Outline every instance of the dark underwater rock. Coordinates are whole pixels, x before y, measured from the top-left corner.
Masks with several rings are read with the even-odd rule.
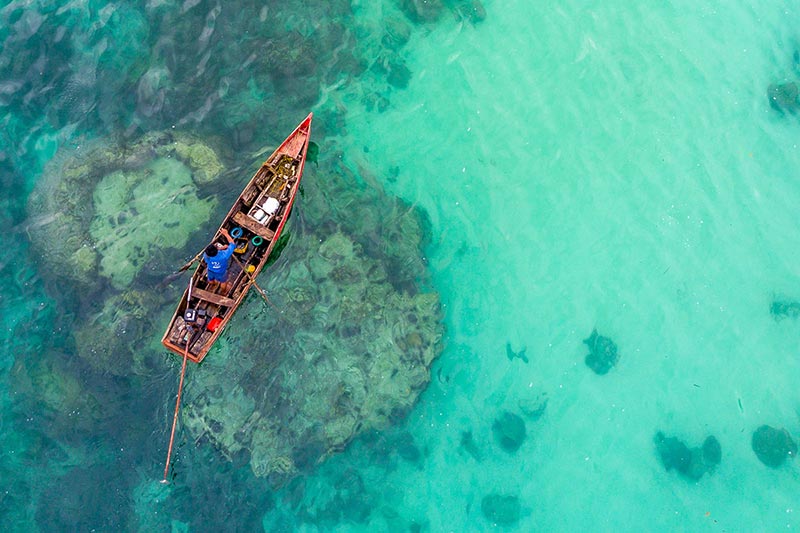
[[[692,453],[687,445],[675,437],[666,437],[662,432],[658,432],[654,439],[662,463],[668,472],[673,468],[682,474],[688,474],[691,470]]]
[[[533,398],[523,398],[518,401],[518,405],[523,414],[531,421],[536,421],[542,417],[546,409],[548,402],[547,393],[542,393]]]
[[[506,347],[506,355],[509,360],[512,361],[517,358],[521,359],[524,363],[528,364],[529,360],[526,354],[526,347],[524,347],[517,352],[513,351],[512,347],[510,342],[507,342]]]
[[[486,11],[480,0],[448,0],[447,5],[452,11],[457,20],[465,20],[473,24],[476,24],[486,19]]]
[[[706,438],[702,447],[703,459],[706,464],[717,466],[721,461],[721,446],[718,440],[713,435]]]
[[[306,486],[303,490],[307,498],[312,491],[314,495],[310,500],[298,499],[299,511],[297,515],[303,522],[314,525],[316,530],[333,531],[342,529],[337,526],[343,522],[359,524],[367,523],[375,507],[374,495],[370,492],[360,472],[356,468],[348,467],[340,472],[336,472],[329,478],[317,481],[313,486]]]
[[[689,480],[698,481],[705,473],[711,473],[721,460],[721,447],[717,439],[713,436],[708,436],[701,447],[690,448],[682,441],[675,437],[668,437],[659,430],[654,437],[657,451],[663,465],[667,471],[674,469],[681,475]]]
[[[791,113],[795,113],[800,107],[800,99],[798,99],[799,92],[797,83],[793,82],[786,82],[777,84],[770,84],[767,91],[769,102],[772,108],[782,113],[786,112]]]
[[[521,505],[519,500],[516,496],[504,495],[493,493],[484,497],[481,502],[481,509],[482,513],[486,519],[495,524],[502,525],[512,525],[519,521],[521,513]]]
[[[603,375],[616,365],[619,358],[617,346],[610,338],[599,335],[595,328],[590,336],[582,342],[589,347],[590,353],[586,356],[585,361],[586,365],[599,375]]]
[[[776,319],[789,318],[797,318],[800,314],[800,302],[790,301],[773,301],[770,307],[770,312]]]
[[[478,462],[482,461],[482,454],[475,441],[471,430],[461,432],[460,446],[470,455]]]
[[[402,432],[396,442],[396,449],[400,457],[411,463],[419,463],[422,458],[422,453],[416,445],[413,436],[408,432]]]
[[[46,434],[62,442],[76,444],[96,433],[100,425],[111,409],[104,404],[105,397],[98,393],[88,391],[85,387],[86,375],[76,375],[76,370],[69,360],[70,356],[56,351],[39,352],[35,357],[18,357],[8,376],[8,383],[14,392],[15,409],[22,413],[36,412],[48,421],[42,428]]]
[[[313,142],[309,142],[307,153],[307,162],[313,162],[318,168],[319,146],[318,144],[312,141]]]
[[[396,51],[403,47],[410,39],[412,30],[408,23],[404,20],[396,17],[387,19],[386,24],[385,33],[380,42],[387,48],[391,50]]]
[[[526,437],[526,428],[524,420],[516,414],[505,411],[493,423],[492,428],[494,435],[501,448],[510,453],[516,452],[524,441]]]
[[[44,531],[124,531],[132,529],[133,513],[128,489],[126,476],[122,475],[120,465],[94,465],[86,467],[76,467],[61,477],[53,480],[42,492],[36,512],[36,521]]]
[[[403,89],[407,87],[410,81],[412,75],[410,69],[406,66],[405,61],[399,58],[394,58],[388,62],[388,69],[387,80],[392,86]]]
[[[440,18],[443,10],[443,5],[440,0],[399,0],[399,6],[402,12],[413,22],[419,24],[430,22],[434,22]]]
[[[787,430],[783,428],[779,429],[766,425],[762,425],[753,433],[752,440],[752,448],[759,460],[766,465],[772,468],[776,468],[782,465],[787,458],[794,457],[797,453],[797,445]]]

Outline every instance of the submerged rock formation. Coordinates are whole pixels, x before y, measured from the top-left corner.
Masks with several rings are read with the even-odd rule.
[[[424,230],[417,212],[392,199],[359,186],[352,175],[343,179],[344,167],[319,173],[304,183],[305,195],[291,221],[303,227],[303,238],[291,240],[263,285],[280,314],[253,293],[234,319],[220,344],[206,361],[203,376],[187,387],[183,422],[195,439],[207,439],[227,458],[248,458],[254,473],[278,484],[309,468],[328,455],[344,448],[356,435],[368,430],[385,428],[409,411],[430,379],[429,366],[440,350],[442,328],[439,295],[425,291],[426,277],[420,249]]]
[[[530,420],[535,422],[543,416],[547,407],[548,401],[548,395],[546,392],[542,392],[534,396],[529,396],[521,398],[518,400],[517,404],[522,413]]]
[[[506,355],[510,362],[517,358],[521,360],[526,364],[528,364],[529,360],[526,354],[527,347],[523,347],[518,351],[515,352],[512,348],[511,343],[507,341],[506,348]]]
[[[92,294],[106,281],[116,290],[126,289],[147,263],[167,249],[177,250],[183,247],[191,235],[209,219],[218,201],[213,197],[201,198],[197,187],[207,184],[220,174],[223,168],[214,151],[194,137],[174,132],[151,133],[132,143],[109,144],[97,143],[93,146],[59,154],[47,168],[31,194],[28,207],[32,220],[28,230],[33,244],[44,265],[44,271],[54,282],[74,284],[79,294]]]
[[[448,0],[446,3],[448,4],[457,20],[464,20],[476,24],[485,20],[487,15],[484,7],[480,0]]]
[[[590,336],[582,342],[587,345],[590,350],[585,359],[586,365],[599,375],[607,374],[610,369],[614,367],[619,358],[617,346],[610,338],[599,335],[595,328]]]
[[[793,81],[786,81],[788,82],[770,84],[767,90],[768,99],[771,107],[782,114],[785,113],[796,113],[800,108],[800,102],[798,84]]]
[[[527,435],[525,422],[521,417],[505,410],[494,422],[492,426],[492,430],[495,438],[502,449],[510,453],[516,452],[525,440]]]
[[[654,437],[655,445],[663,466],[668,471],[674,469],[681,475],[689,480],[698,481],[705,473],[711,473],[721,461],[721,447],[717,439],[713,436],[708,436],[701,447],[690,448],[682,441],[675,437],[668,437],[659,430]]]
[[[783,464],[787,458],[793,458],[797,453],[798,449],[797,444],[786,429],[782,428],[778,429],[767,425],[762,425],[754,431],[752,438],[752,449],[760,461],[771,468],[777,468]]]
[[[785,300],[774,300],[770,306],[770,312],[777,321],[784,318],[796,318],[800,316],[800,302]]]
[[[94,369],[100,372],[123,376],[133,374],[145,374],[163,361],[158,344],[158,337],[153,333],[163,327],[154,320],[164,313],[154,314],[157,309],[171,309],[173,302],[164,298],[156,291],[130,290],[120,293],[115,293],[102,301],[102,307],[84,320],[78,322],[74,332],[77,354]],[[149,338],[149,342],[141,342]]]
[[[32,252],[41,262],[40,273],[49,286],[57,287],[54,295],[79,312],[70,327],[73,332],[76,353],[96,371],[118,375],[138,374],[155,367],[155,360],[163,360],[158,341],[162,312],[173,306],[175,287],[166,290],[158,282],[185,261],[187,244],[215,226],[216,196],[202,193],[221,173],[223,166],[215,151],[195,136],[169,131],[144,135],[135,141],[119,142],[93,141],[82,147],[61,150],[46,168],[29,199],[28,208],[31,217],[27,229],[32,245]]]
[[[271,261],[278,263],[261,282],[278,312],[252,293],[202,367],[205,371],[186,385],[182,422],[196,440],[208,442],[226,459],[249,462],[254,473],[278,484],[312,467],[365,431],[384,428],[406,415],[428,383],[431,362],[440,353],[443,324],[438,295],[429,291],[423,253],[425,222],[418,211],[368,186],[335,157],[332,164],[314,171],[316,178],[305,181],[295,211]],[[173,270],[185,260],[189,237],[206,227],[217,200],[201,195],[223,168],[213,150],[196,139],[169,132],[149,135],[127,146],[97,144],[84,156],[60,155],[31,197],[29,208],[40,217],[29,229],[47,280],[71,288],[81,301],[81,315],[72,325],[76,353],[92,369],[103,374],[121,375],[149,373],[165,355],[158,343],[164,313],[171,313],[176,300],[154,281],[166,273],[153,267],[155,260]],[[402,450],[408,461],[422,460],[410,445]]]
[[[47,352],[23,357],[18,357],[9,373],[9,384],[14,392],[14,411],[27,418],[32,413],[37,413],[46,423],[42,424],[44,433],[51,437],[55,437],[64,442],[78,441],[95,432],[108,412],[104,404],[105,398],[85,389],[83,382],[66,363],[70,358],[59,352]],[[9,421],[12,416],[9,412]]]
[[[521,515],[522,507],[519,498],[515,496],[493,493],[484,497],[481,502],[481,511],[485,518],[494,524],[504,526],[512,525],[518,522]]]
[[[475,441],[471,430],[461,431],[460,442],[460,447],[475,460],[479,462],[483,461],[483,454]]]

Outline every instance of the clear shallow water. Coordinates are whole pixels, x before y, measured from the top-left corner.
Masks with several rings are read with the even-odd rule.
[[[799,299],[795,214],[798,199],[796,117],[779,115],[767,105],[766,85],[799,76],[793,61],[797,15],[781,3],[712,10],[687,3],[658,7],[607,6],[590,10],[577,3],[532,9],[524,3],[486,3],[487,19],[476,26],[444,15],[437,23],[416,27],[402,53],[412,75],[406,89],[392,89],[386,111],[367,110],[362,95],[386,88],[367,74],[340,84],[333,67],[312,107],[320,120],[333,105],[344,111],[346,131],[321,121],[319,143],[337,140],[347,163],[427,214],[431,233],[426,255],[445,308],[446,348],[434,366],[431,385],[401,427],[355,443],[298,484],[266,497],[268,489],[222,462],[212,480],[197,464],[205,460],[189,446],[180,449],[181,488],[215,486],[226,501],[221,507],[236,516],[235,499],[256,502],[266,530],[407,530],[415,524],[428,531],[486,530],[493,526],[481,512],[481,499],[493,492],[519,497],[523,516],[506,530],[771,530],[795,526],[796,464],[771,470],[758,461],[749,444],[752,431],[762,423],[800,432],[794,379],[798,374],[796,320],[776,320],[768,311],[774,298]],[[181,527],[187,510],[158,504],[165,496],[147,482],[159,476],[165,429],[155,428],[146,449],[109,429],[109,421],[80,429],[75,457],[42,460],[36,424],[48,424],[48,412],[11,406],[18,391],[5,388],[1,439],[8,453],[1,469],[12,480],[3,516],[23,530],[36,521],[40,484],[78,464],[123,472],[117,500],[136,504],[131,527]],[[29,130],[7,135],[3,156],[4,219],[14,227],[26,222],[25,195],[57,145],[78,135],[100,136],[115,128],[115,111],[100,112],[99,119],[61,123],[57,117],[41,117],[21,99],[6,117],[26,116]],[[9,281],[1,369],[9,376],[16,359],[63,336],[56,319],[74,311],[53,308],[33,268],[19,269],[10,261],[0,271]],[[711,433],[722,443],[722,463],[696,484],[662,468],[652,438],[658,429],[696,446]],[[519,403],[547,394],[548,404],[542,418],[527,422],[527,438],[513,455],[499,449],[491,425],[502,410],[519,412]],[[166,422],[175,363],[165,358],[163,377],[154,382],[130,380],[121,399],[161,394],[157,400],[132,402],[145,424]],[[584,365],[585,340],[595,327],[619,345],[620,361],[608,375],[598,377]],[[396,11],[390,4],[354,5],[346,20],[367,50],[382,18]],[[308,519],[338,495],[342,512],[326,521]],[[397,442],[410,434],[422,460],[404,460]],[[180,117],[132,115],[145,130],[197,112]],[[5,235],[14,253],[27,254],[24,230]],[[516,350],[526,347],[529,363],[505,357],[507,342]],[[480,462],[460,444],[464,432],[471,430]],[[256,136],[238,144],[255,148],[273,139]],[[225,71],[225,57],[213,53],[207,61]],[[95,495],[91,476],[77,485]],[[61,352],[70,352],[69,341],[54,341]],[[92,93],[102,106],[106,88]],[[36,31],[25,38],[36,49]]]
[[[750,429],[769,419],[798,423],[794,390],[796,326],[773,320],[766,311],[773,296],[792,293],[797,270],[793,215],[798,189],[794,171],[798,149],[788,130],[793,125],[776,117],[765,103],[762,78],[790,72],[786,13],[778,8],[699,12],[690,4],[643,9],[551,7],[522,18],[525,6],[512,4],[490,10],[491,16],[479,28],[443,27],[414,43],[419,77],[402,97],[406,101],[377,119],[371,118],[354,137],[385,139],[364,160],[418,170],[402,173],[391,189],[430,212],[441,237],[429,253],[449,309],[448,324],[452,345],[470,346],[455,386],[441,390],[437,382],[410,424],[437,442],[438,458],[406,485],[418,510],[433,498],[441,512],[434,529],[468,529],[482,518],[476,504],[464,511],[465,501],[492,490],[518,493],[530,512],[527,528],[585,530],[598,524],[607,529],[770,529],[794,524],[790,492],[797,479],[791,470],[778,477],[755,460],[749,442]],[[495,453],[487,465],[453,460],[459,428],[470,427],[488,441],[496,410],[533,391],[549,392],[548,411],[514,459]],[[723,461],[716,473],[695,485],[664,472],[654,457],[652,435],[659,428],[698,444],[709,433],[723,442]],[[595,376],[582,364],[583,340],[595,326],[618,341],[622,353],[619,366],[606,377]],[[529,366],[504,359],[505,341],[528,346]],[[396,139],[397,123],[415,135]],[[769,40],[754,26],[772,28]]]

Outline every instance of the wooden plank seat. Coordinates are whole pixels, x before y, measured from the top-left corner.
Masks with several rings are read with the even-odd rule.
[[[234,214],[233,219],[238,225],[246,229],[268,241],[272,240],[274,236],[274,232],[265,227],[249,217],[243,212],[239,211]]]
[[[234,299],[218,294],[195,287],[196,288],[192,288],[192,296],[217,305],[228,307],[232,307],[237,303]]]

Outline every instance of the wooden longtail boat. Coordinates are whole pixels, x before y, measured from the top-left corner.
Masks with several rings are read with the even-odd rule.
[[[223,228],[235,238],[236,250],[229,263],[226,285],[216,287],[217,292],[208,290],[206,263],[200,261],[162,339],[162,344],[168,349],[197,363],[201,362],[217,339],[265,265],[289,216],[303,172],[311,130],[312,113],[308,116],[262,165],[244,189],[215,234],[214,243],[219,239]],[[223,287],[227,289],[223,294],[218,291]]]

